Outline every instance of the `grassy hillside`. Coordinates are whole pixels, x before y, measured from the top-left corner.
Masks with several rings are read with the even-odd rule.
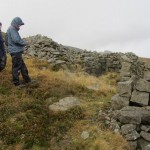
[[[31,77],[38,82],[21,89],[14,87],[11,81],[11,60],[8,56],[8,62],[5,70],[0,73],[1,78],[0,83],[0,149],[3,150],[70,150],[129,150],[127,143],[119,134],[114,133],[106,128],[105,124],[99,119],[98,115],[100,109],[108,109],[110,98],[116,91],[116,86],[117,74],[113,73],[106,74],[98,78],[84,74],[79,72],[75,73],[71,73],[63,71],[54,72],[46,62],[33,59],[25,59]],[[53,103],[58,101],[60,99],[71,95],[77,97],[81,100],[81,107],[77,107],[63,113],[54,113],[49,111],[48,106]],[[80,137],[83,131],[88,131],[90,135],[88,139],[84,140]],[[99,87],[98,91],[90,90],[86,86],[98,86]]]

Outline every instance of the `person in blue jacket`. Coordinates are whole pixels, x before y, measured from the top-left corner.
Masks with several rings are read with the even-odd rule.
[[[22,56],[24,49],[23,49],[27,44],[27,42],[22,39],[19,34],[19,32],[18,32],[21,26],[25,24],[24,23],[20,17],[16,17],[12,20],[11,25],[8,29],[6,34],[6,38],[8,47],[8,51],[10,54],[12,58],[12,72],[13,82],[15,86],[17,86],[21,85],[21,83],[19,79],[19,77],[20,71],[24,80],[24,83],[28,83],[32,81],[31,80],[28,74],[28,70],[26,66],[22,57]]]
[[[0,72],[5,68],[6,62],[6,54],[4,45],[4,41],[2,36],[1,27],[2,29],[2,24],[0,21]]]

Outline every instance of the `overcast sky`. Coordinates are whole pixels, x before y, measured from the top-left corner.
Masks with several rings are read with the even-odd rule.
[[[132,52],[138,55],[150,58],[150,0],[5,0],[1,0],[0,9],[0,20],[3,24],[3,31],[6,31],[9,26],[12,19],[17,16],[21,17],[24,22],[25,22],[25,26],[21,27],[20,33],[22,37],[26,37],[30,35],[34,35],[39,34],[45,35],[62,44],[76,47],[89,50],[103,51],[105,50],[127,52]]]

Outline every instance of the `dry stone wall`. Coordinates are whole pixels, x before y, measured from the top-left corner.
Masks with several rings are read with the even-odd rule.
[[[145,66],[142,62],[137,61],[137,64],[133,63],[129,63],[129,62],[130,61],[125,58],[122,64],[122,67],[120,73],[120,82],[118,82],[118,93],[112,97],[111,102],[112,109],[115,111],[111,112],[112,115],[112,118],[110,118],[115,120],[115,128],[112,128],[116,130],[116,126],[118,130],[124,137],[125,137],[130,144],[133,150],[150,150],[150,68]],[[112,126],[112,124],[110,121],[110,126]],[[133,67],[135,69],[130,69]]]
[[[32,57],[37,57],[42,60],[46,60],[54,68],[60,69],[58,68],[71,69],[69,70],[80,68],[90,74],[98,76],[105,72],[120,72],[120,80],[118,83],[118,90],[117,94],[112,97],[111,102],[111,106],[113,110],[109,112],[106,118],[106,123],[110,125],[110,128],[116,132],[120,132],[127,140],[130,144],[133,150],[150,150],[150,66],[144,64],[137,56],[132,53],[125,53],[127,54],[119,53],[112,53],[110,52],[105,54],[103,53],[93,52],[76,48],[61,45],[49,38],[40,35],[36,35],[26,39],[30,44],[25,49],[25,55]]]
[[[80,49],[67,46],[64,46],[55,42],[51,39],[44,36],[38,35],[26,38],[26,40],[31,44],[25,48],[26,55],[33,57],[37,57],[40,59],[48,61],[52,67],[52,68],[57,69],[61,68],[73,70],[80,68],[90,74],[95,75],[100,75],[105,72],[110,71],[120,72],[121,67],[124,71],[129,68],[131,69],[130,71],[132,72],[126,72],[125,78],[127,78],[131,76],[131,74],[141,74],[143,68],[141,67],[142,65],[140,61],[139,62],[138,57],[131,53],[124,54],[122,53],[112,53],[110,52],[106,53],[90,52],[92,51],[82,50]],[[138,70],[135,68],[139,67],[139,69]]]

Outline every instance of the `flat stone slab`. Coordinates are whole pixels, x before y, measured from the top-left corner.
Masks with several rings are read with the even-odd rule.
[[[135,91],[132,92],[132,96],[130,101],[133,102],[134,102],[141,105],[142,106],[148,106],[149,98],[149,93],[144,92],[140,92],[135,90]]]
[[[122,67],[120,71],[120,76],[122,77],[129,76],[130,75],[131,77],[130,71],[131,67],[131,63],[127,62],[122,62],[121,66],[122,64]]]
[[[150,71],[146,71],[145,73],[144,71],[144,79],[148,81],[150,81]]]
[[[141,117],[139,112],[135,111],[131,112],[125,111],[121,111],[119,119],[121,123],[130,124],[130,123],[133,124],[140,124],[141,122]]]
[[[139,79],[136,84],[136,89],[139,91],[146,92],[150,92],[150,82],[147,81],[143,79]]]
[[[118,85],[117,90],[120,96],[125,97],[130,97],[131,95],[132,89],[132,85],[133,81],[131,80],[123,82],[118,82]]]
[[[143,123],[143,124],[147,123],[145,124],[150,124],[150,108],[149,106],[145,107],[137,107],[131,106],[127,106],[123,108],[117,112],[116,119],[119,119],[120,122],[124,124],[135,124],[135,125]]]
[[[129,105],[129,98],[127,97],[123,97],[118,95],[120,94],[118,94],[114,95],[111,99],[111,105],[114,110],[119,110],[123,108],[124,107]]]
[[[58,111],[66,111],[76,106],[79,106],[80,104],[80,100],[78,98],[74,97],[67,97],[60,100],[60,101],[49,106],[49,110],[57,112]]]

